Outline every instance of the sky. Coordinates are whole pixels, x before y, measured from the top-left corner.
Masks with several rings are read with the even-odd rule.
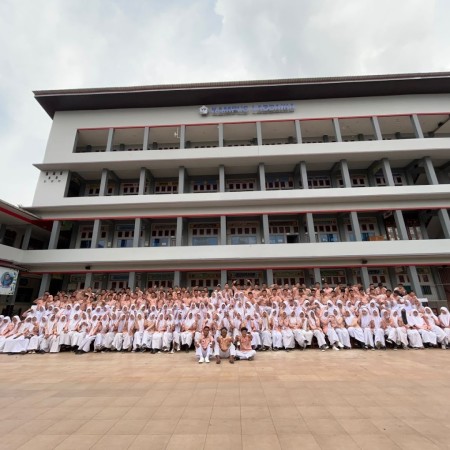
[[[52,122],[34,98],[32,90],[161,84],[262,79],[450,71],[450,2],[445,0],[154,0],[0,0],[0,199],[16,205],[31,206],[39,171],[32,164],[42,162]]]

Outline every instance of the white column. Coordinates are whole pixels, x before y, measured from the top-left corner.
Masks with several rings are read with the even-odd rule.
[[[314,226],[314,222],[313,215],[312,213],[306,213],[306,223],[308,234],[308,238],[310,243],[315,243],[316,241]]]
[[[372,115],[371,120],[374,130],[374,134],[377,140],[383,140],[381,131],[378,119],[378,117]]]
[[[300,178],[303,190],[304,189],[309,189],[308,181],[308,177],[306,163],[305,161],[301,161],[299,164],[300,176]]]
[[[99,219],[95,219],[94,222],[92,235],[91,244],[91,248],[97,248],[100,236],[101,226],[101,220]]]
[[[297,118],[294,122],[295,123],[295,127],[296,137],[297,143],[302,144],[302,136],[300,122]]]
[[[268,215],[263,213],[262,218],[263,237],[265,245],[270,243],[269,222]]]
[[[260,188],[261,191],[265,191],[266,189],[265,172],[265,168],[264,163],[260,163],[258,167],[259,178]]]
[[[57,249],[61,226],[61,221],[57,221],[55,220],[52,225],[52,228],[49,242],[48,246],[48,250]]]
[[[219,192],[225,192],[225,169],[224,165],[219,165]]]
[[[140,171],[139,182],[139,189],[138,194],[140,195],[144,195],[145,193],[145,185],[147,181],[147,170],[145,167],[141,167]]]
[[[417,114],[412,114],[410,117],[412,125],[413,125],[414,133],[416,138],[424,138],[423,132],[418,118]]]
[[[360,269],[361,274],[362,282],[364,289],[366,289],[368,288],[370,284],[370,280],[367,267],[362,266]]]
[[[349,169],[348,167],[348,163],[346,159],[344,159],[340,161],[340,163],[341,175],[344,183],[344,187],[346,188],[350,188],[352,187]]]
[[[221,123],[219,124],[218,125],[218,146],[220,147],[224,147],[224,131],[223,124]]]
[[[314,279],[315,283],[319,283],[322,288],[322,282],[320,268],[314,268],[313,271],[314,275]]]
[[[186,138],[185,140],[186,129],[185,125],[181,125],[180,128],[180,149],[184,149],[185,148],[185,144]]]
[[[412,290],[417,294],[415,295],[419,298],[423,298],[423,294],[422,289],[420,285],[420,281],[418,275],[417,270],[415,266],[407,266],[407,270],[408,276],[411,284]]]
[[[99,196],[106,196],[108,187],[109,173],[108,169],[104,169],[106,168],[102,169],[100,185],[99,192]]]
[[[224,287],[227,282],[227,271],[225,270],[221,270],[221,287],[224,288]]]
[[[176,237],[176,246],[182,246],[183,244],[183,233],[184,221],[182,217],[177,217]]]
[[[340,128],[339,123],[339,119],[337,118],[333,118],[333,125],[336,138],[336,142],[342,142],[342,137]]]
[[[350,219],[351,224],[355,238],[355,241],[362,241],[362,239],[359,221],[357,212],[353,211],[349,213]]]
[[[114,133],[114,129],[112,128],[110,128],[108,132],[107,144],[106,148],[106,152],[110,152],[112,149],[113,139]]]
[[[38,297],[42,297],[46,291],[48,291],[51,279],[51,274],[47,273],[44,273],[42,277],[39,291],[38,296]]]
[[[31,237],[32,229],[32,225],[28,224],[26,227],[22,242],[21,249],[23,250],[27,250],[28,248]]]
[[[227,245],[227,231],[226,216],[220,216],[220,245]]]
[[[143,146],[143,151],[148,150],[149,132],[149,127],[145,127],[144,129]]]
[[[85,276],[85,289],[86,289],[92,286],[93,277],[93,273],[91,272],[87,272]]]
[[[185,193],[186,177],[186,171],[185,167],[181,166],[182,167],[179,167],[178,189],[178,193],[181,194]]]
[[[136,272],[132,271],[133,272],[129,272],[128,287],[132,290],[136,289],[135,288],[136,280]]]
[[[261,122],[256,122],[257,139],[257,143],[259,146],[263,145],[262,132]]]
[[[134,230],[133,243],[133,247],[135,247],[135,248],[140,246],[139,242],[140,240],[140,236],[142,220],[141,218],[135,218]]]

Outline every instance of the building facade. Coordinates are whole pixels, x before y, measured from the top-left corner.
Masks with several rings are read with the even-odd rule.
[[[437,307],[448,300],[450,253],[450,75],[442,73],[364,77],[284,80],[35,92],[35,97],[53,121],[43,162],[35,165],[41,172],[32,205],[22,213],[33,215],[34,222],[24,229],[33,237],[33,228],[41,238],[40,248],[31,247],[16,236],[16,245],[0,244],[2,262],[24,267],[29,276],[39,277],[41,283],[35,294],[57,289],[171,286],[214,286],[232,280],[271,284],[318,283],[382,283],[393,288],[400,282]],[[8,223],[2,223],[0,239],[7,235]]]

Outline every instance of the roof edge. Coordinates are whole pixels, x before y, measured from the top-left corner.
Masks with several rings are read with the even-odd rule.
[[[450,72],[428,72],[426,73],[405,73],[351,76],[327,77],[272,79],[209,82],[170,84],[165,84],[134,86],[105,87],[50,90],[36,90],[32,92],[37,97],[59,95],[94,94],[113,93],[142,92],[168,90],[203,89],[214,88],[224,88],[262,86],[277,86],[297,84],[319,84],[342,83],[353,81],[359,81],[363,82],[372,81],[406,80],[428,78],[450,78]]]

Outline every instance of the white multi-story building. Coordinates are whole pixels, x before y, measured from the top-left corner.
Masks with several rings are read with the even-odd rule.
[[[450,73],[437,73],[339,78],[299,79],[46,91],[35,92],[36,99],[53,120],[43,163],[34,165],[41,171],[32,207],[15,211],[15,220],[23,222],[23,231],[16,236],[15,247],[0,245],[0,261],[17,266],[29,271],[27,277],[40,277],[39,292],[83,287],[108,288],[188,285],[210,287],[233,279],[271,284],[316,283],[382,283],[393,288],[401,282],[436,306],[448,298],[450,255]],[[41,236],[41,249],[34,249],[20,235]],[[6,234],[11,215],[2,210],[0,239]]]

